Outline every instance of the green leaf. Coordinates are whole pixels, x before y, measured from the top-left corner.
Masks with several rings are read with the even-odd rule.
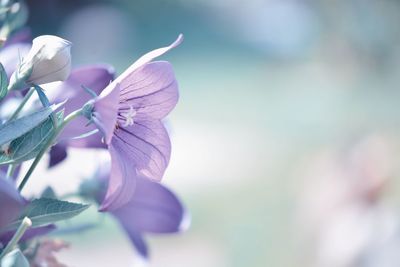
[[[39,99],[44,107],[46,107],[50,106],[50,102],[45,93],[44,94],[44,90],[38,85],[33,85],[33,86],[35,89],[38,95]]]
[[[8,230],[15,229],[21,224],[23,217],[28,217],[32,222],[32,227],[36,227],[45,225],[59,221],[69,219],[79,214],[83,211],[87,209],[90,205],[69,202],[55,199],[45,198],[36,199],[29,203],[22,213],[19,220],[14,222],[10,225],[5,228]]]
[[[6,149],[5,151],[0,151],[0,165],[5,164],[15,163],[19,163],[36,157],[43,147],[53,135],[55,131],[55,128],[51,117],[47,117],[47,119],[39,125],[23,135],[12,141]],[[56,114],[58,124],[63,120],[63,111],[61,111]]]
[[[52,107],[47,107],[41,109],[38,111],[28,115],[12,121],[6,123],[0,126],[0,146],[6,144],[11,141],[23,135],[39,125],[41,123],[46,120],[53,111]]]
[[[0,100],[4,98],[7,95],[8,91],[8,78],[5,70],[2,64],[0,62]]]
[[[21,251],[18,249],[14,249],[14,250],[5,255],[1,260],[1,267],[28,267],[30,266],[28,261]]]

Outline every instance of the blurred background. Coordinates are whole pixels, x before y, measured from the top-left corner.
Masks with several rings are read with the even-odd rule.
[[[172,62],[180,85],[180,103],[168,118],[173,148],[171,162],[164,180],[184,201],[192,215],[192,226],[185,234],[174,236],[149,236],[152,267],[239,267],[292,266],[345,267],[400,266],[399,170],[400,100],[400,1],[346,0],[328,1],[306,0],[113,0],[30,0],[30,24],[34,36],[42,34],[57,34],[73,42],[73,62],[75,66],[91,63],[108,62],[121,72],[145,52],[169,44],[182,32],[185,36],[185,43],[162,58]],[[72,247],[59,253],[61,260],[69,266],[141,266],[129,242],[112,219],[102,218],[99,228],[65,238]],[[49,174],[34,176],[36,184],[51,182],[59,193],[70,191],[95,168],[99,153],[71,151],[72,157]],[[78,219],[87,222],[98,215],[94,209]]]

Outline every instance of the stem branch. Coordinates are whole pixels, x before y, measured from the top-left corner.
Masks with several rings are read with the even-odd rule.
[[[21,192],[34,170],[37,166],[43,156],[46,152],[53,144],[56,139],[66,125],[71,121],[82,114],[82,109],[79,109],[69,114],[64,120],[55,130],[55,131],[52,136],[47,142],[37,156],[28,170],[18,188],[19,191]]]
[[[2,252],[0,256],[0,259],[13,250],[15,246],[16,246],[23,235],[28,228],[32,226],[32,221],[27,217],[25,217],[22,221],[20,225],[10,241],[9,241],[7,245]]]
[[[35,91],[35,88],[33,87],[31,87],[28,92],[24,97],[22,101],[19,105],[18,107],[11,116],[8,120],[9,121],[11,121],[16,118],[23,108],[32,95]]]

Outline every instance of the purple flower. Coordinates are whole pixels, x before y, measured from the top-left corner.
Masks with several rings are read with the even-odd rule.
[[[54,84],[46,84],[41,87],[49,93],[50,101],[54,103],[61,102],[68,99],[68,100],[64,106],[64,113],[68,114],[80,108],[93,97],[89,93],[85,92],[82,86],[86,86],[98,94],[114,79],[114,71],[112,67],[108,65],[90,65],[74,69],[71,73],[69,77],[65,82]],[[86,138],[76,139],[70,139],[72,138],[92,131],[96,129],[95,125],[87,125],[87,119],[83,117],[79,117],[69,124],[68,124],[60,136],[58,144],[52,147],[50,154],[50,159],[49,166],[51,167],[57,164],[66,158],[67,154],[66,150],[66,146],[79,147],[106,148],[106,145],[101,141],[102,137],[101,133],[94,134]]]
[[[82,86],[86,86],[96,93],[99,94],[114,78],[114,71],[111,66],[103,64],[104,65],[90,65],[74,69],[67,80],[58,84],[46,84],[42,86],[44,90],[50,94],[49,97],[50,101],[54,103],[61,102],[68,100],[64,106],[64,113],[68,114],[80,108],[93,97],[83,89]],[[78,117],[66,126],[59,138],[61,140],[65,140],[87,133],[96,129],[95,125],[87,125],[87,120],[83,117]],[[75,147],[106,147],[101,141],[101,134],[99,133],[92,138],[88,138],[73,140],[68,140],[68,145]]]
[[[143,56],[114,81],[110,83],[114,74],[109,66],[94,66],[74,70],[68,80],[55,88],[47,88],[55,85],[43,85],[47,92],[55,92],[56,97],[51,100],[56,101],[70,100],[65,104],[66,114],[80,107],[91,98],[81,88],[82,84],[101,96],[95,98],[93,111],[90,118],[103,133],[106,145],[101,140],[101,134],[96,134],[84,139],[74,140],[68,140],[71,138],[93,130],[94,125],[86,127],[87,120],[83,118],[73,121],[65,130],[60,138],[61,142],[52,149],[50,163],[51,167],[66,158],[65,146],[108,148],[112,159],[112,169],[107,193],[100,210],[108,210],[115,209],[128,202],[134,193],[137,176],[143,176],[155,181],[160,181],[168,164],[170,155],[170,141],[167,133],[161,121],[173,108],[176,104],[178,99],[178,86],[170,63],[164,61],[150,62],[154,58],[160,56],[180,44],[183,38],[179,36],[177,40],[169,46],[152,51]]]
[[[6,178],[0,170],[0,246],[8,243],[11,239],[15,232],[15,230],[7,231],[2,231],[2,228],[8,225],[18,218],[20,214],[23,210],[25,206],[28,202],[24,199],[22,197],[13,184],[10,183]],[[55,225],[51,224],[50,225],[28,229],[24,234],[21,239],[21,241],[25,241],[37,236],[46,234],[51,231],[55,229]]]
[[[132,243],[140,254],[147,259],[148,255],[148,248],[143,238],[143,234],[148,233],[164,234],[180,232],[186,230],[190,222],[189,217],[181,202],[174,193],[159,183],[151,181],[146,178],[140,177],[136,177],[136,191],[132,198],[125,204],[110,213],[115,217],[129,237]],[[110,176],[110,166],[103,165],[99,170],[96,176],[99,180],[105,184],[108,180]],[[97,200],[100,204],[104,192],[97,195]]]
[[[156,49],[146,54],[134,63],[121,75],[102,91],[99,97],[95,99],[93,111],[91,119],[103,133],[110,152],[112,164],[108,188],[106,195],[99,210],[115,210],[129,202],[133,195],[137,181],[136,177],[145,177],[154,181],[160,181],[169,162],[170,154],[170,142],[168,134],[161,121],[174,107],[178,100],[178,85],[171,64],[164,61],[150,62],[155,58],[162,55],[182,42],[184,36],[180,35],[176,41],[167,47]]]
[[[4,176],[5,175],[0,174],[0,229],[6,226],[18,217],[24,206],[24,201],[14,186],[14,185],[9,182]]]

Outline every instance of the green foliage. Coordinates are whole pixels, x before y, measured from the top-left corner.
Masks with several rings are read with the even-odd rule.
[[[51,107],[41,108],[40,110],[26,116],[11,121],[6,123],[0,127],[0,145],[4,145],[13,140],[25,134],[33,129],[46,120],[53,111]]]
[[[58,221],[69,219],[76,216],[88,208],[90,206],[83,204],[75,203],[48,198],[40,198],[34,200],[28,204],[17,221],[6,227],[8,230],[15,229],[20,225],[24,217],[28,217],[32,222],[32,227],[36,227],[54,223]]]
[[[4,68],[2,64],[0,62],[0,100],[1,100],[7,95],[8,91],[8,78]]]
[[[0,165],[5,164],[15,163],[19,163],[36,157],[39,152],[43,149],[43,147],[52,137],[55,132],[54,124],[52,118],[47,116],[47,119],[37,126],[28,132],[17,138],[13,140],[7,148],[0,152]],[[63,111],[61,111],[56,114],[57,123],[61,123],[63,119]]]

